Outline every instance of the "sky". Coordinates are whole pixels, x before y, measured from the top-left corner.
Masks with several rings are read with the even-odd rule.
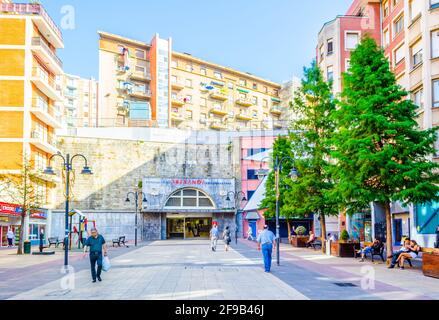
[[[352,0],[161,0],[41,0],[48,13],[62,29],[65,46],[58,54],[63,61],[65,72],[87,78],[92,77],[98,79],[98,30],[109,32],[149,43],[155,33],[159,34],[161,38],[173,38],[173,50],[189,53],[199,58],[256,75],[277,82],[284,82],[295,76],[301,77],[304,66],[309,65],[315,56],[315,50],[318,33],[324,23],[346,12]]]

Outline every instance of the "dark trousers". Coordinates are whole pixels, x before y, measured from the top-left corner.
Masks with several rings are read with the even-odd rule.
[[[96,280],[96,278],[101,276],[102,268],[102,252],[90,252],[91,273],[93,281],[94,280]],[[96,263],[97,265],[97,273],[96,270]]]
[[[262,251],[264,263],[265,270],[266,272],[270,272],[271,268],[272,258],[273,245],[271,243],[267,243],[262,245]]]
[[[8,238],[8,246],[12,246],[13,244],[13,239],[12,238]]]

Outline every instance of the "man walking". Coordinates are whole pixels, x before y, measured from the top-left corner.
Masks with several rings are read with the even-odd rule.
[[[7,233],[8,247],[12,247],[13,245],[13,240],[15,236],[14,233],[11,228],[10,228]]]
[[[97,279],[98,281],[102,281],[101,276],[103,255],[107,257],[107,248],[104,237],[98,234],[98,231],[95,229],[91,229],[91,236],[86,240],[84,248],[84,258],[87,252],[87,248],[90,247],[90,255],[89,253],[91,268],[92,282],[95,283]],[[96,270],[96,263],[97,265],[97,273]]]
[[[276,246],[276,238],[274,234],[274,233],[269,230],[267,225],[264,226],[264,231],[263,231],[259,234],[257,239],[258,245],[258,250],[260,251],[262,250],[263,257],[265,269],[265,272],[269,273],[271,269],[272,257],[272,253]]]
[[[217,243],[219,236],[219,232],[217,224],[214,224],[211,230],[210,230],[211,248],[214,253],[216,251]]]

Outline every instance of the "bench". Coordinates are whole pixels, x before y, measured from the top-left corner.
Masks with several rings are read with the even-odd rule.
[[[384,254],[385,244],[383,243],[381,243],[379,248],[373,248],[372,252],[370,253],[371,257],[371,261],[374,262],[374,256],[378,256],[381,258],[382,262],[385,262]],[[372,246],[373,243],[369,242],[365,242],[364,244],[364,248],[371,246]],[[362,255],[357,252],[356,250],[354,253],[354,257],[356,258]],[[366,258],[367,258],[366,254],[365,257]]]
[[[322,248],[322,244],[321,240],[316,239],[316,240],[311,243],[310,244],[311,247],[315,250],[317,250],[319,248],[321,249]]]
[[[427,248],[422,248],[422,270],[424,275],[430,277],[438,278],[439,280],[439,249]]]
[[[55,245],[55,248],[57,248],[61,242],[60,242],[58,237],[50,237],[49,239],[48,237],[49,246],[48,246],[50,249],[51,245]]]
[[[126,236],[121,236],[117,239],[114,239],[112,240],[113,246],[114,247],[116,243],[120,248],[122,244],[124,246],[127,247],[129,247],[126,244]]]

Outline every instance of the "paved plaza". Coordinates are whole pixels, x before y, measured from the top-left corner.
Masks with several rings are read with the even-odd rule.
[[[189,241],[170,240],[146,243],[137,248],[110,248],[112,267],[111,271],[103,274],[103,283],[92,283],[87,259],[82,260],[80,251],[71,253],[71,264],[75,271],[72,278],[67,278],[60,272],[63,260],[61,251],[57,251],[56,256],[42,257],[30,256],[18,257],[7,251],[0,251],[0,298],[16,300],[68,300],[91,299],[103,300],[118,299],[170,300],[248,300],[252,299],[287,300],[322,300],[333,299],[337,300],[400,299],[439,299],[439,280],[423,276],[419,269],[399,270],[388,270],[384,264],[360,263],[353,259],[345,259],[326,256],[317,251],[293,248],[288,245],[282,245],[282,263],[279,268],[274,264],[272,274],[265,273],[262,266],[260,254],[256,249],[256,243],[243,240],[230,251],[226,253],[221,245],[215,253],[210,251],[208,241],[197,240]],[[369,279],[371,275],[374,281],[372,287]]]

